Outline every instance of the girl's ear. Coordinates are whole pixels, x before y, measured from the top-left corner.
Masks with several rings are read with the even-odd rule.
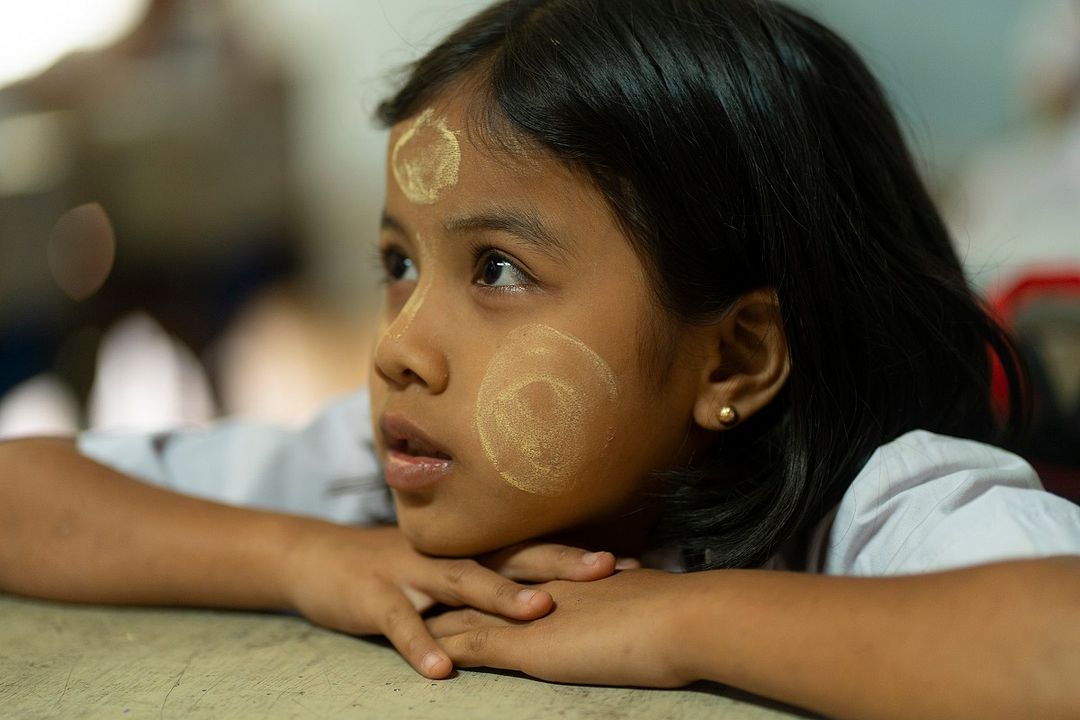
[[[786,339],[783,328],[778,297],[772,288],[764,288],[749,292],[742,296],[731,310],[704,335],[706,358],[693,411],[695,422],[709,431],[729,429],[765,407],[778,393],[788,378],[790,363]]]

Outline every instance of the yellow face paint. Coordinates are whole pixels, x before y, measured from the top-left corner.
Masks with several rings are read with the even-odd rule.
[[[614,423],[618,393],[614,372],[601,357],[577,338],[544,325],[535,324],[521,327],[511,332],[492,358],[478,393],[475,420],[481,444],[488,459],[507,483],[525,492],[549,496],[560,495],[573,489],[589,459],[600,455],[614,436]]]
[[[423,304],[426,297],[429,285],[425,284],[421,286],[419,284],[417,288],[410,296],[395,322],[396,326],[391,335],[392,339],[399,342],[412,323]]]
[[[425,301],[430,285],[418,283],[416,288],[411,294],[394,321],[395,326],[390,338],[399,342],[411,325]],[[416,240],[419,248],[428,248],[429,257],[434,257],[434,245],[428,246],[424,236],[417,233]]]
[[[436,115],[433,108],[426,108],[402,134],[394,145],[391,157],[392,172],[402,192],[410,201],[420,204],[432,204],[437,201],[442,191],[457,184],[461,155],[460,147],[456,134],[448,128],[444,117]]]

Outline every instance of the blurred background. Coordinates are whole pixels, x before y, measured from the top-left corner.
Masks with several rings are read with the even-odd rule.
[[[366,381],[375,238],[383,192],[384,133],[369,119],[376,104],[393,86],[393,70],[418,56],[452,26],[487,2],[423,0],[0,0],[0,437],[91,428],[154,429],[236,415],[299,425],[327,399]],[[1080,0],[797,0],[850,40],[879,75],[897,108],[928,182],[950,222],[971,278],[1030,340],[1062,416],[1080,423],[1080,328],[1075,301],[1080,295]]]

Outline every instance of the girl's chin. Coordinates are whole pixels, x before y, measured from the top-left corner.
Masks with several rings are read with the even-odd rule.
[[[483,537],[475,523],[470,528],[437,528],[428,523],[412,523],[406,518],[399,517],[398,523],[402,532],[413,548],[424,554],[439,557],[473,557],[489,553],[520,541],[524,538]]]
[[[423,518],[411,518],[405,513],[397,518],[397,524],[408,541],[418,552],[436,557],[478,557],[526,540],[520,533],[514,534],[494,530],[486,532],[480,521],[470,520],[467,524],[441,527]]]

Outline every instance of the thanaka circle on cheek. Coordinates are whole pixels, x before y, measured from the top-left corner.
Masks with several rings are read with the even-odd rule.
[[[394,144],[391,155],[391,168],[395,179],[403,194],[413,203],[429,205],[435,203],[443,191],[457,184],[461,158],[461,151],[456,133],[449,129],[445,118],[429,107],[420,113]]]
[[[614,436],[618,389],[614,373],[603,358],[577,338],[544,325],[530,324],[513,330],[491,359],[478,391],[475,420],[480,442],[486,456],[506,483],[524,492],[546,496],[557,496],[571,491],[582,478],[582,472],[590,460],[601,455]]]

